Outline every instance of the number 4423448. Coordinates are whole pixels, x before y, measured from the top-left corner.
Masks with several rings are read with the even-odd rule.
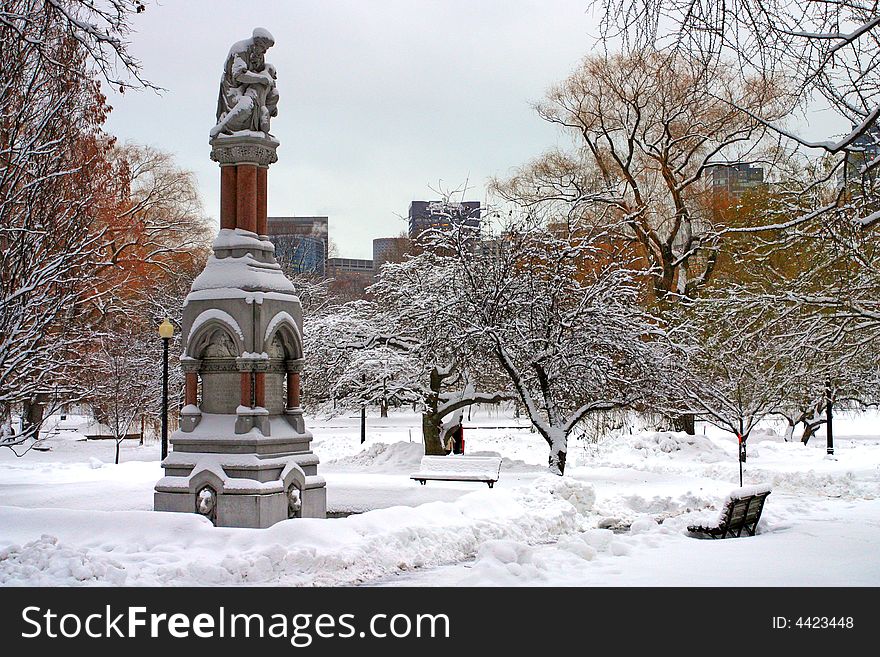
[[[831,617],[810,616],[806,617],[800,617],[794,622],[794,626],[798,628],[820,629],[831,628],[841,628],[852,629],[854,625],[853,617]]]

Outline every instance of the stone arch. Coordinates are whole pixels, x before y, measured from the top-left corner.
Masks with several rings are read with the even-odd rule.
[[[292,485],[302,490],[305,490],[306,476],[304,471],[296,462],[289,462],[281,473],[281,477],[285,491]]]
[[[222,494],[224,491],[224,481],[220,476],[211,470],[207,469],[202,469],[192,473],[189,479],[189,492],[194,494],[206,486],[212,488],[216,494]]]
[[[244,342],[240,327],[231,315],[222,311],[214,310],[207,310],[197,316],[192,325],[188,339],[186,352],[188,356],[201,359],[206,349],[213,344],[218,344],[218,331],[221,336],[229,339],[233,347],[230,357],[235,357],[244,352]]]
[[[302,517],[302,510],[306,480],[305,473],[299,465],[290,461],[282,472],[281,477],[285,494],[288,504],[288,518],[294,518]]]
[[[264,341],[264,345],[269,345],[273,339],[277,336],[285,350],[286,360],[302,359],[303,355],[303,350],[301,333],[295,321],[291,315],[285,311],[281,311],[275,315],[267,325]]]

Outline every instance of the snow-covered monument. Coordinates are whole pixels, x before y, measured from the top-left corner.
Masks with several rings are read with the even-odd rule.
[[[277,161],[276,149],[279,144],[269,133],[269,120],[278,113],[274,69],[263,57],[274,41],[269,32],[258,27],[251,38],[232,44],[221,79],[216,125],[210,132],[211,158],[221,166],[221,228],[213,246],[214,252],[185,300],[182,323],[182,367],[185,373],[185,401],[179,429],[170,438],[173,450],[162,463],[166,475],[155,486],[155,510],[193,512],[208,516],[217,526],[266,527],[290,517],[326,517],[325,480],[317,474],[318,457],[310,450],[311,435],[306,429],[300,405],[300,375],[303,365],[301,304],[291,283],[275,260],[273,244],[267,238],[267,174],[269,165]]]

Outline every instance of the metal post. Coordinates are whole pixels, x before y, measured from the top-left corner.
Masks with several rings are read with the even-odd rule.
[[[365,443],[366,427],[366,410],[365,405],[362,405],[361,412],[361,438],[360,440],[361,444]],[[366,384],[366,374],[362,374],[362,381]]]
[[[826,410],[827,442],[827,455],[833,456],[834,452],[833,439],[833,402],[831,382],[830,379],[826,379],[825,389],[826,395]]]
[[[169,338],[162,338],[163,342],[163,390],[162,405],[161,448],[161,456],[163,460],[167,457],[168,449],[168,382],[169,378],[168,367],[168,360]]]
[[[743,485],[743,469],[742,465],[743,461],[742,454],[742,437],[738,435],[739,457],[739,477],[740,487],[744,486]]]
[[[743,430],[744,430],[742,418],[739,419],[740,430],[738,434],[739,466],[739,473],[740,489],[743,485],[743,463],[745,459],[744,443],[743,438]]]

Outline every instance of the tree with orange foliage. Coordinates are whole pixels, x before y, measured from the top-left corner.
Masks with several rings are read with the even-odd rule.
[[[864,229],[880,225],[880,186],[880,41],[880,4],[875,0],[828,0],[792,3],[787,0],[593,0],[605,12],[602,21],[603,35],[621,37],[631,50],[663,47],[697,70],[715,70],[720,64],[741,82],[776,83],[782,76],[789,81],[788,114],[803,108],[808,114],[816,112],[814,103],[820,100],[826,139],[816,139],[809,123],[794,126],[761,114],[735,98],[724,99],[731,109],[759,122],[784,141],[811,152],[829,156],[831,165],[810,178],[787,185],[792,210],[782,218],[771,217],[761,223],[766,227],[797,226],[829,220],[843,220]],[[818,187],[843,179],[857,180],[863,187],[853,195],[837,184],[835,193],[804,209],[797,199]]]
[[[747,106],[758,116],[775,118],[779,115],[781,89],[770,82],[740,81],[724,67],[700,70],[687,67],[683,61],[662,52],[641,51],[627,54],[588,56],[568,79],[551,89],[545,102],[537,106],[540,116],[572,137],[573,149],[550,151],[519,170],[511,179],[493,185],[502,197],[537,216],[563,217],[593,225],[614,227],[617,240],[637,246],[654,296],[661,301],[673,295],[692,296],[713,276],[724,226],[715,225],[715,217],[706,210],[706,174],[713,165],[752,161],[766,131],[761,122],[740,112],[732,104]]]
[[[108,109],[93,72],[122,88],[147,84],[140,76],[139,63],[125,50],[129,16],[144,9],[137,0],[111,0],[107,2],[11,0],[0,5],[0,161],[0,422],[8,424],[13,411],[22,414],[22,427],[13,435],[6,431],[2,444],[23,453],[39,433],[43,410],[82,395],[74,385],[92,335],[83,320],[95,307],[106,303],[111,289],[100,280],[99,273],[106,264],[108,228],[104,220],[117,212],[117,187],[110,156],[112,141],[100,131]],[[129,77],[121,80],[119,70]]]
[[[203,211],[194,175],[176,165],[172,155],[151,147],[128,144],[113,147],[108,156],[117,186],[115,202],[98,219],[104,235],[101,266],[95,275],[99,286],[108,292],[98,298],[83,319],[94,338],[84,349],[82,357],[88,361],[88,372],[77,381],[78,388],[99,419],[113,428],[118,443],[125,438],[135,418],[154,426],[160,419],[161,399],[160,342],[156,336],[156,327],[166,317],[178,326],[182,309],[181,303],[211,250],[211,230]],[[183,383],[182,373],[177,365],[179,333],[170,349],[169,380],[172,416],[178,407],[172,400],[179,398]]]

